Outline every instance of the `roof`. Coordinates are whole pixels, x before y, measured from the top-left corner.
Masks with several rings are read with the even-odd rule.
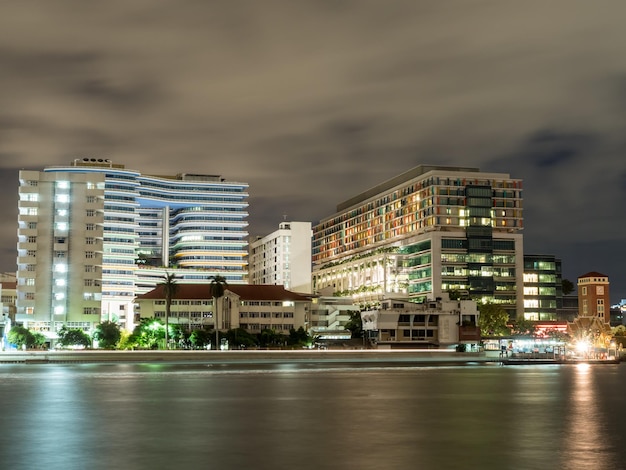
[[[311,296],[300,294],[286,290],[283,285],[256,285],[230,284],[225,287],[225,292],[229,291],[239,296],[241,300],[276,301],[311,301]],[[211,299],[210,284],[177,284],[177,291],[173,297],[175,299],[187,299],[192,300],[207,299]],[[163,284],[156,287],[156,288],[144,294],[137,296],[137,300],[165,299]]]
[[[578,277],[578,279],[584,278],[595,277],[609,277],[605,274],[603,274],[598,272],[592,271]]]

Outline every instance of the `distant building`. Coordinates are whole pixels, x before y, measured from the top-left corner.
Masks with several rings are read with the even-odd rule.
[[[561,260],[552,255],[536,255],[524,254],[523,292],[524,296],[524,319],[535,321],[555,321],[559,319],[557,312],[562,303],[562,281]]]
[[[523,285],[523,253],[522,232],[523,226],[522,181],[506,174],[482,172],[475,168],[420,165],[338,205],[336,213],[320,221],[313,229],[313,272],[314,294],[330,287],[339,296],[351,296],[362,308],[375,307],[385,298],[408,297],[411,301],[422,302],[448,292],[457,292],[478,301],[487,301],[499,304],[514,318],[524,316],[523,293],[516,288]]]
[[[311,302],[310,297],[288,291],[283,286],[271,285],[227,285],[224,296],[218,299],[217,326],[220,331],[241,328],[253,334],[258,333],[267,328],[282,334],[288,334],[291,329],[305,328],[305,319],[307,318]],[[215,328],[215,310],[208,286],[204,284],[180,284],[172,302],[169,323],[178,324],[187,330],[208,327]],[[162,285],[156,288],[135,298],[136,306],[137,320],[145,318],[165,319],[165,297]]]
[[[311,294],[311,243],[312,231],[310,222],[292,222],[281,222],[278,230],[264,237],[258,239],[250,243],[249,270],[249,284],[271,284],[282,285],[289,291]]]
[[[577,278],[579,316],[590,317],[596,317],[602,320],[605,324],[610,324],[610,307],[609,280],[607,275],[597,272],[589,272]]]
[[[380,309],[361,312],[364,330],[377,332],[377,348],[442,348],[462,344],[470,345],[470,349],[478,350],[478,346],[481,340],[480,328],[478,326],[479,312],[475,301],[467,300],[450,300],[446,293],[442,297],[422,303],[411,302],[406,299],[387,299],[382,302]]]
[[[227,181],[220,176],[183,173],[171,176],[155,176],[128,169],[107,159],[79,158],[67,166],[46,168],[42,171],[19,171],[19,187],[17,301],[16,321],[30,328],[53,334],[63,325],[88,330],[103,320],[114,320],[132,329],[132,303],[135,296],[155,287],[167,272],[176,274],[181,282],[208,283],[211,275],[222,275],[230,284],[243,283],[247,275],[248,238],[247,225],[247,184]]]

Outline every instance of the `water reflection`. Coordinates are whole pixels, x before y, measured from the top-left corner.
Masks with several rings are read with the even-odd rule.
[[[566,470],[579,470],[584,469],[595,470],[620,468],[624,462],[619,465],[616,457],[615,450],[611,444],[609,432],[605,425],[605,417],[600,409],[600,401],[604,398],[597,392],[597,386],[594,382],[596,369],[589,364],[581,363],[574,367],[573,385],[570,397],[570,407],[565,420],[566,424],[564,439],[563,460],[562,468]],[[608,366],[595,366],[599,367],[610,367]]]
[[[0,409],[3,417],[0,438],[0,467],[15,470],[41,468],[49,470],[131,468],[153,470],[175,468],[335,470],[357,468],[361,470],[413,468],[427,469],[535,470],[543,468],[596,470],[620,468],[616,463],[626,461],[626,450],[619,446],[619,430],[626,417],[619,390],[626,387],[626,367],[599,366],[588,368],[531,366],[511,367],[352,367],[348,365],[311,364],[296,366],[250,364],[243,367],[233,365],[105,364],[99,365],[36,365],[0,367]]]

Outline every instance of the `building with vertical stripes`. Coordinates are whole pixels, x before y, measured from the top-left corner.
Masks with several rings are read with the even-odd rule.
[[[227,181],[219,175],[181,174],[170,176],[146,175],[106,159],[79,158],[67,166],[46,168],[42,171],[21,171],[19,177],[18,254],[16,321],[35,329],[53,332],[63,325],[87,330],[103,320],[115,320],[132,326],[133,299],[163,281],[164,273],[175,273],[179,282],[207,283],[210,276],[221,275],[230,283],[243,283],[247,275],[247,196],[247,183]]]

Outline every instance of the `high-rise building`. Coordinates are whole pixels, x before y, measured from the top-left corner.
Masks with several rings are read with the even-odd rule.
[[[435,298],[444,292],[458,293],[479,301],[489,301],[502,305],[513,318],[523,315],[522,293],[516,287],[523,285],[522,181],[501,173],[487,173],[475,168],[468,168],[420,165],[338,205],[336,213],[320,221],[313,229],[313,271],[314,293],[330,287],[337,295],[350,295],[364,307],[378,304],[382,298],[405,295],[415,302]]]
[[[155,176],[142,174],[106,159],[80,158],[67,166],[46,168],[42,171],[20,171],[18,228],[17,321],[43,331],[54,331],[64,324],[70,327],[88,329],[105,319],[132,322],[133,300],[135,295],[146,292],[162,281],[165,272],[177,274],[179,282],[207,283],[210,276],[221,275],[230,283],[242,283],[247,276],[247,184],[227,181],[218,175],[180,174],[173,176]]]
[[[577,278],[579,316],[588,317],[597,317],[608,325],[610,322],[610,307],[609,280],[607,275],[596,272],[589,272]]]
[[[249,284],[267,284],[282,285],[290,291],[311,294],[311,245],[312,231],[310,222],[281,222],[278,230],[266,236],[250,242],[249,273]]]
[[[563,306],[562,281],[562,275],[561,260],[552,255],[534,255],[524,254],[524,282],[523,286],[524,302],[524,319],[534,321],[554,321],[559,320],[557,313]]]

